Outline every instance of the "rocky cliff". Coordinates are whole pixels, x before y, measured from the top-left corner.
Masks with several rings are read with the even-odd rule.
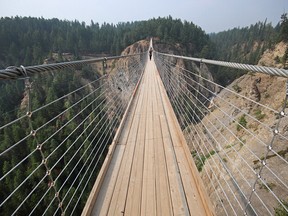
[[[119,94],[118,100],[120,100],[122,104],[125,104],[130,98],[132,92],[140,76],[140,74],[143,70],[139,72],[139,68],[144,68],[147,55],[146,51],[148,51],[149,45],[149,40],[141,40],[127,47],[120,55],[131,55],[139,53],[144,53],[143,55],[130,58],[125,58],[118,60],[116,60],[109,64],[107,71],[108,75],[107,84],[110,90],[107,96],[110,98],[114,96],[112,95]],[[193,72],[198,75],[201,74],[201,76],[209,80],[213,80],[211,73],[205,65],[198,65],[190,61],[185,62],[183,59],[168,58],[169,62],[179,68],[183,68],[182,72],[187,76],[191,77],[198,82],[204,85],[214,92],[215,91],[214,87],[204,80],[199,78],[199,77],[186,72],[185,72],[185,68]],[[180,55],[185,55],[185,49],[182,45],[178,44],[171,44],[163,43],[157,38],[153,40],[153,47],[155,51],[171,54]],[[203,88],[197,88],[198,85],[191,81],[189,84],[206,96],[210,98],[211,93]],[[177,72],[175,80],[180,87],[181,83],[180,75],[184,80],[185,79],[181,73]],[[192,88],[187,86],[191,93],[195,95],[195,90]],[[180,92],[175,92],[175,95],[180,94]]]
[[[224,89],[214,98],[212,108],[200,123],[190,128],[186,131],[186,135],[191,135],[193,138],[190,144],[191,152],[200,151],[205,163],[201,172],[202,178],[216,207],[217,214],[224,215],[224,211],[223,206],[228,209],[228,214],[233,214],[229,202],[233,205],[238,206],[235,197],[240,201],[241,205],[245,206],[245,201],[244,196],[248,197],[251,193],[253,184],[256,180],[256,174],[261,170],[261,176],[263,181],[258,180],[255,186],[257,194],[252,196],[253,206],[261,216],[267,213],[257,196],[261,197],[262,201],[268,205],[268,209],[274,213],[274,209],[279,208],[279,203],[273,194],[275,194],[283,201],[288,201],[288,191],[285,185],[288,181],[288,173],[287,169],[288,157],[288,148],[287,144],[288,136],[288,117],[283,117],[279,126],[279,135],[274,138],[272,151],[267,152],[267,148],[271,143],[273,135],[273,131],[278,123],[280,116],[276,113],[281,110],[284,104],[286,89],[286,79],[257,73],[249,73],[237,79],[227,87],[228,90]],[[259,62],[260,65],[275,67],[283,67],[284,65],[279,63],[288,47],[288,44],[283,43],[279,43],[274,48],[265,52]],[[195,163],[199,162],[199,157],[194,154]],[[265,160],[267,164],[263,168],[261,160]],[[288,114],[288,106],[286,106],[285,113]],[[228,193],[223,195],[222,189]],[[239,207],[236,211],[243,212]],[[227,169],[233,174],[228,174]],[[232,190],[234,194],[228,192]],[[199,143],[199,145],[192,144]]]

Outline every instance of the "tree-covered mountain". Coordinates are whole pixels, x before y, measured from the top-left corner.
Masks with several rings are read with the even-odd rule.
[[[283,14],[279,19],[279,24],[275,27],[265,21],[256,23],[244,28],[236,28],[221,32],[208,35],[198,26],[191,22],[174,19],[171,16],[163,18],[155,18],[145,21],[139,21],[114,24],[105,23],[101,24],[92,22],[88,25],[83,22],[51,19],[24,17],[4,18],[0,18],[0,68],[4,68],[10,65],[26,65],[41,64],[45,58],[52,56],[52,53],[71,53],[77,58],[82,55],[87,54],[100,54],[117,55],[129,45],[146,38],[153,37],[159,38],[161,42],[174,44],[179,42],[185,49],[185,54],[188,56],[200,57],[253,64],[257,64],[260,57],[267,48],[271,48],[276,42],[288,40],[288,27],[287,14]],[[226,85],[244,72],[233,71],[233,74],[226,69],[219,71],[215,68],[214,76],[219,83]]]
[[[64,21],[56,19],[51,19],[24,17],[0,18],[0,68],[5,68],[10,65],[29,65],[42,64],[48,58],[54,61],[61,61],[66,60],[61,57],[63,53],[71,53],[77,59],[84,55],[93,54],[117,55],[128,46],[139,40],[152,37],[158,38],[162,45],[169,44],[180,44],[184,51],[185,55],[204,58],[217,59],[255,64],[265,49],[270,47],[280,40],[288,41],[287,14],[282,16],[281,22],[275,28],[270,24],[260,22],[245,28],[237,28],[208,36],[200,27],[191,22],[174,19],[170,16],[165,18],[156,18],[145,21],[141,21],[113,24],[106,23],[102,24],[92,22],[88,25],[75,21]],[[95,71],[90,66],[75,70],[49,73],[33,77],[31,92],[31,108],[34,110],[85,84],[99,75],[99,71]],[[25,95],[25,86],[23,80],[15,81],[0,81],[0,127],[26,112]],[[26,140],[13,151],[0,157],[0,175],[7,172],[28,154],[35,149],[35,140]],[[25,135],[30,133],[29,123],[21,120],[19,125],[0,130],[0,153],[4,151],[9,145],[22,139]],[[46,112],[39,112],[33,116],[33,121],[40,125],[65,109],[78,99],[89,93],[89,89],[82,94],[77,94],[68,101],[63,100]],[[0,201],[6,196],[8,191],[20,184],[26,173],[17,172],[16,175],[11,175],[0,183]],[[217,81],[224,86],[241,74],[234,73],[225,69],[211,67],[210,70]],[[71,119],[74,113],[70,111],[37,134],[40,140],[63,124]],[[48,151],[53,151],[74,126],[83,120],[84,116],[80,115],[70,128],[52,139]],[[19,201],[25,199],[24,195],[28,190],[20,191],[7,207],[0,210],[8,215]],[[32,157],[19,167],[24,170],[28,167],[32,171],[40,160],[39,154]],[[42,168],[27,188],[31,189],[41,177],[44,171]],[[83,101],[75,111],[87,105],[91,101]],[[27,215],[30,209],[23,209],[19,215]],[[38,201],[39,197],[35,196],[30,204],[32,206]],[[57,158],[64,150],[60,148],[58,153],[53,157]],[[70,145],[75,136],[67,141],[66,147]],[[55,53],[58,53],[59,58],[55,58]],[[45,199],[43,205],[48,204]],[[61,171],[57,166],[56,171]],[[37,213],[41,214],[41,208]],[[64,172],[65,176],[69,174]],[[61,161],[65,164],[65,160]]]
[[[253,24],[248,27],[240,28],[235,28],[225,31],[217,33],[210,34],[210,38],[212,42],[215,46],[215,52],[213,58],[219,60],[242,63],[249,64],[257,64],[265,50],[272,48],[275,44],[281,41],[288,42],[288,23],[287,14],[283,14],[279,23],[274,27],[266,21]],[[232,82],[236,78],[244,74],[245,71],[232,70],[228,68],[218,68],[220,67],[214,69],[214,75],[219,83],[226,85]]]
[[[90,67],[86,67],[73,70],[63,70],[51,73],[44,73],[30,78],[31,87],[28,99],[24,80],[0,81],[0,127],[20,116],[25,117],[16,123],[0,129],[0,176],[6,175],[0,182],[0,203],[7,199],[5,204],[0,210],[3,215],[10,215],[24,199],[28,199],[27,204],[20,208],[17,214],[22,215],[28,215],[34,206],[40,201],[45,208],[37,207],[33,213],[41,216],[44,210],[55,196],[52,189],[42,200],[43,192],[53,184],[56,189],[61,191],[59,195],[61,199],[65,196],[68,201],[77,189],[77,185],[73,185],[75,179],[85,176],[81,168],[86,163],[95,162],[90,159],[85,162],[82,156],[85,149],[81,149],[77,155],[75,151],[85,142],[85,146],[93,145],[104,137],[111,136],[110,131],[104,130],[106,124],[99,121],[105,112],[104,105],[100,106],[101,116],[97,116],[93,113],[87,117],[90,111],[86,111],[76,116],[84,107],[93,108],[99,104],[98,100],[89,106],[93,99],[100,96],[99,92],[94,93],[92,98],[77,102],[93,90],[95,86],[89,84],[88,88],[50,105],[47,109],[34,112],[30,119],[25,114],[29,108],[34,111],[79,88],[99,76],[100,72]],[[201,28],[190,22],[184,22],[172,19],[172,17],[152,19],[147,21],[120,23],[116,25],[105,23],[101,25],[93,22],[89,25],[75,21],[63,21],[56,19],[47,20],[42,18],[0,18],[0,69],[12,65],[29,65],[42,64],[47,57],[51,62],[65,61],[65,53],[71,53],[73,59],[78,59],[87,54],[96,54],[117,55],[129,45],[141,39],[152,37],[158,37],[162,42],[185,44],[186,52],[195,55],[200,55],[203,47],[209,47],[209,37]],[[102,129],[96,127],[97,135],[94,139],[84,137],[92,131],[85,127],[96,117],[94,124],[99,125]],[[49,177],[45,176],[45,166],[51,168],[51,176],[58,179],[54,184]],[[37,148],[43,142],[47,143],[43,146],[44,157],[47,158],[47,164],[43,165],[43,156]],[[46,214],[52,214],[58,206],[54,201]],[[85,201],[85,197],[80,203],[75,212],[79,216]],[[42,129],[37,131],[36,138],[30,137],[32,127]],[[87,197],[90,189],[94,185],[92,180],[83,196]],[[80,133],[85,129],[85,134],[79,137],[73,132],[76,128]],[[18,188],[13,196],[8,199],[10,193],[23,183],[23,187]],[[29,196],[29,192],[37,186],[36,192]],[[57,164],[53,165],[64,153],[66,154]],[[99,168],[97,167],[93,175],[94,181]],[[68,124],[63,130],[57,132],[62,126]],[[25,180],[32,171],[36,172]],[[71,104],[79,103],[71,109]],[[101,96],[99,101],[106,101]],[[65,113],[57,117],[61,113],[68,109]],[[67,206],[67,200],[62,205]],[[13,149],[6,152],[13,145]],[[85,120],[84,125],[79,124]],[[67,152],[70,148],[75,150]],[[66,214],[71,214],[69,209]],[[70,164],[70,158],[74,158]],[[101,157],[96,159],[104,160]]]
[[[179,19],[173,19],[170,17],[153,19],[146,21],[141,21],[113,24],[105,23],[101,25],[93,22],[89,25],[75,21],[64,21],[56,19],[50,19],[25,17],[3,18],[0,19],[0,47],[1,51],[0,58],[0,67],[4,67],[8,65],[22,65],[40,64],[49,53],[56,52],[62,53],[67,52],[72,53],[76,56],[91,53],[104,53],[112,55],[117,55],[129,45],[146,38],[151,37],[157,37],[164,41],[172,43],[181,43],[187,48],[187,52],[196,56],[206,45],[206,51],[209,43],[209,37],[202,29],[191,22],[183,21]]]
[[[45,58],[53,59],[53,53],[58,53],[60,58],[53,60],[58,61],[64,60],[61,57],[62,53],[71,53],[76,58],[88,54],[95,54],[118,55],[128,46],[139,40],[151,37],[157,37],[162,42],[175,44],[180,42],[185,49],[187,55],[196,56],[208,57],[213,47],[209,41],[209,37],[202,29],[191,22],[183,21],[179,19],[174,19],[170,16],[166,18],[156,18],[145,21],[141,21],[113,24],[105,23],[101,25],[93,22],[89,25],[75,21],[64,21],[56,19],[51,19],[24,17],[4,18],[0,18],[0,68],[5,68],[9,66],[29,65],[42,64]],[[0,114],[16,109],[20,102],[23,96],[23,83],[17,84],[16,88],[8,82],[0,81]],[[0,121],[4,116],[0,115]]]

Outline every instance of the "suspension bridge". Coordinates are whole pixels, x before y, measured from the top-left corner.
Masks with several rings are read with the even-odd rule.
[[[179,56],[153,51],[153,58],[149,60],[147,50],[138,54],[32,66],[10,67],[0,71],[1,82],[14,82],[25,83],[24,98],[17,113],[0,124],[0,175],[0,211],[5,215],[209,215],[275,215],[288,212],[288,170],[287,145],[288,135],[286,131],[288,123],[287,112],[287,102],[288,90],[286,82],[288,71],[283,69]],[[253,98],[241,91],[241,87],[235,84],[234,88],[221,86],[205,73],[208,65],[227,67],[258,73],[262,80],[277,77],[279,84],[279,95],[271,96],[282,103],[276,107]],[[102,70],[101,74],[94,75],[95,80],[73,77],[79,82],[79,86],[71,86],[63,89],[56,98],[37,103],[33,99],[37,97],[36,90],[48,76],[55,83],[60,75],[72,80],[71,76],[80,73],[84,65],[98,65]],[[18,130],[22,130],[14,138],[8,135]],[[264,121],[269,117],[272,121]]]

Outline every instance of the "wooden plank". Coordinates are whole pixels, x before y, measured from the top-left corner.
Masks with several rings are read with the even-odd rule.
[[[181,147],[184,153],[185,159],[184,159],[182,154],[179,158],[175,150],[176,158],[178,162],[180,172],[184,187],[187,186],[183,180],[184,179],[183,174],[180,169],[179,160],[186,160],[189,170],[194,182],[193,186],[197,191],[201,199],[203,206],[203,210],[205,211],[205,215],[215,215],[211,202],[206,192],[205,188],[193,161],[188,147],[186,141],[182,132],[179,124],[177,120],[174,112],[164,88],[163,83],[158,76],[158,80],[160,91],[162,96],[162,100],[166,118],[167,120],[174,148],[179,149],[176,147]]]
[[[118,144],[123,145],[125,145],[128,139],[134,118],[134,117],[139,109],[139,106],[140,108],[143,101],[143,83],[141,83],[140,86],[141,87],[135,97],[135,102],[133,105],[133,107],[130,112],[128,116],[127,121],[124,128],[122,129],[121,134],[119,138]],[[143,79],[145,79],[145,76],[143,76]],[[139,105],[140,102],[140,107]]]
[[[141,211],[141,199],[142,195],[143,167],[144,156],[143,151],[145,150],[144,145],[144,140],[140,140],[142,141],[137,141],[137,146],[139,146],[135,153],[132,170],[131,175],[129,182],[129,186],[125,208],[125,214],[130,215],[140,215]]]
[[[185,193],[189,209],[191,215],[196,212],[198,213],[194,215],[206,215],[205,208],[204,208],[202,200],[198,192],[196,182],[195,184],[194,179],[190,171],[189,165],[182,147],[175,147],[176,158],[177,158],[179,169],[181,174],[181,178],[182,180]]]
[[[147,104],[147,118],[145,134],[145,145],[143,175],[142,193],[141,210],[141,215],[152,215],[150,216],[156,215],[156,201],[155,178],[156,178],[155,171],[155,158],[153,138],[153,123],[152,118],[153,120],[152,111],[152,101],[148,99]],[[148,98],[151,99],[151,82],[152,80],[150,75],[149,77],[149,81],[150,85],[149,85],[147,90],[148,92]],[[151,66],[147,65],[148,70],[150,70]],[[147,73],[149,76],[148,72]]]
[[[141,208],[141,215],[145,216],[147,215],[152,216],[156,215],[156,197],[155,180],[156,176],[155,169],[155,157],[153,139],[148,139],[150,140],[146,140],[145,145],[146,145],[145,150],[145,155],[144,162],[145,160],[143,171],[143,178]]]
[[[170,135],[173,141],[173,145],[176,146],[182,146],[181,139],[179,138],[179,134],[177,129],[176,129],[174,120],[172,117],[172,115],[175,115],[171,105],[169,106],[167,106],[168,102],[170,104],[168,97],[169,96],[165,97],[166,93],[164,89],[162,88],[161,87],[161,83],[159,83],[160,87],[160,91],[163,104],[163,106],[165,109],[165,114],[169,127],[170,125],[169,132],[170,130]]]
[[[135,141],[133,142],[128,142],[126,146],[125,153],[124,153],[119,173],[115,188],[111,202],[109,209],[108,215],[121,215],[124,211],[125,203],[127,192],[130,175],[131,170],[131,166],[133,159],[135,145]],[[135,121],[136,129],[138,126],[139,122],[139,118],[136,118]],[[136,136],[137,132],[131,134],[136,134],[133,136]]]
[[[97,197],[92,213],[94,215],[107,215],[111,199],[113,193],[117,178],[121,162],[125,147],[125,145],[117,145],[115,149],[114,154],[112,159],[105,177],[105,180],[101,186],[101,189],[98,196]]]
[[[107,172],[108,168],[113,156],[115,148],[121,134],[121,132],[126,122],[128,116],[134,104],[136,95],[140,92],[138,91],[140,83],[143,77],[144,72],[143,72],[140,77],[133,92],[132,96],[129,101],[126,109],[123,115],[123,117],[118,128],[111,144],[109,147],[109,149],[105,159],[98,175],[94,185],[90,193],[82,212],[81,215],[90,215],[94,205],[102,184]]]
[[[167,165],[164,148],[160,123],[159,113],[158,111],[159,109],[157,101],[157,92],[159,89],[157,86],[157,81],[155,78],[155,71],[151,72],[153,75],[153,89],[151,99],[152,97],[153,111],[153,138],[155,149],[155,156],[156,162],[155,166],[156,172],[156,189],[157,195],[156,193],[157,200],[156,198],[157,208],[157,215],[173,215],[173,211],[172,209],[170,189],[168,176]]]
[[[162,136],[163,136],[164,150],[166,158],[168,177],[169,178],[171,198],[173,210],[173,214],[176,215],[189,215],[189,211],[184,191],[183,186],[179,172],[178,164],[177,163],[173,146],[171,138],[167,120],[166,121],[165,113],[160,93],[160,90],[157,91],[156,99],[158,104],[159,112],[159,118]],[[156,85],[160,85],[158,81]]]
[[[137,137],[138,129],[140,121],[140,115],[136,115],[135,113],[140,111],[138,110],[141,109],[143,101],[144,96],[143,93],[145,91],[141,91],[140,98],[136,106],[134,117],[131,127],[131,129],[127,138],[126,146],[121,165],[117,181],[115,187],[114,193],[113,193],[109,209],[108,215],[121,215],[124,213],[125,209],[126,196],[127,196],[129,180],[131,172],[131,168],[133,160],[135,148],[135,144]],[[145,73],[144,71],[144,75],[145,77]]]
[[[124,127],[123,128],[121,132],[121,134],[117,143],[119,145],[125,145],[127,141],[129,133],[130,133],[132,123],[133,123],[134,116],[135,116],[134,114],[137,106],[136,106],[140,98],[139,94],[137,94],[137,97],[135,99],[135,103],[134,103],[132,108],[131,111],[128,116]]]
[[[140,215],[141,211],[141,201],[142,193],[141,195],[142,190],[143,178],[143,167],[144,159],[145,145],[144,147],[145,141],[145,136],[147,113],[148,99],[148,92],[146,88],[144,88],[145,92],[142,93],[145,94],[143,103],[140,110],[141,113],[140,122],[135,149],[131,173],[129,181],[129,185],[127,197],[125,207],[125,212],[123,212],[127,215]]]
[[[163,149],[162,147],[163,143],[163,139],[153,139],[154,143],[155,158],[156,164],[155,162],[156,179],[156,183],[155,181],[156,187],[156,203],[157,215],[172,215],[171,199],[169,189],[168,191],[169,183],[168,185],[167,171],[165,161],[165,157],[163,153]]]
[[[158,106],[160,110],[159,113],[161,114],[159,117],[160,120],[161,130],[163,136],[164,148],[166,159],[167,165],[168,175],[170,186],[170,190],[172,202],[173,212],[174,215],[188,215],[189,213],[188,207],[184,191],[183,186],[179,172],[179,170],[175,155],[174,149],[173,147],[169,129],[167,120],[166,119],[165,112],[162,101],[161,94],[159,88],[162,88],[159,84],[160,78],[158,73],[156,74],[157,84],[158,89],[157,100]]]

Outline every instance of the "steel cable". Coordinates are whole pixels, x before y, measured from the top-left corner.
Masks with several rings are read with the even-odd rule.
[[[273,171],[268,168],[277,179],[286,187],[286,185]],[[180,96],[180,97],[182,96],[184,100],[183,91],[181,95],[180,93],[178,96],[174,96],[172,100],[170,101],[174,102],[179,99],[176,97]],[[270,210],[267,208],[265,203],[263,203],[263,202],[259,196],[257,195],[258,198],[262,203],[268,212],[271,214]],[[166,70],[167,70],[166,68],[170,66],[167,66],[169,63],[167,60],[165,64],[164,64],[165,60],[162,59],[162,63],[165,65],[167,65],[163,67],[165,71]],[[181,110],[182,108],[182,113],[185,113],[185,109],[184,111],[181,105],[179,105],[177,105],[178,108],[176,109]],[[279,201],[277,196],[272,192],[274,191],[269,190],[278,201]],[[209,90],[204,86],[199,83],[197,83],[197,85],[203,87],[207,90]],[[166,83],[164,82],[168,80],[164,77],[162,77],[163,82],[164,84]],[[263,184],[269,189],[268,185],[263,181]],[[180,88],[174,85],[173,90],[178,88]],[[189,95],[188,97],[184,91],[184,96],[185,94],[188,99],[189,97]],[[180,116],[182,115],[181,112],[177,114]],[[166,90],[168,91],[173,92],[171,88],[170,90]],[[194,89],[194,90],[199,93],[199,89],[198,92],[197,89]],[[204,107],[206,106],[204,104],[200,104]],[[173,84],[173,81],[175,82],[175,80],[171,79]],[[199,98],[195,98],[201,103],[203,103],[197,99]],[[207,97],[206,98],[206,100],[210,100]],[[182,82],[185,82],[185,80],[182,80]],[[176,102],[179,104],[179,103],[181,104],[181,102]],[[202,113],[203,116],[205,116],[205,114]],[[198,135],[197,129],[194,130],[197,132]],[[180,75],[179,77],[182,79],[182,78]],[[189,92],[189,91],[187,88],[186,90]],[[206,110],[209,112],[209,111],[207,108]],[[185,122],[186,121],[185,119],[185,115],[184,118]],[[191,119],[194,121],[195,121],[193,118]],[[276,155],[279,157],[280,157],[280,155]],[[200,76],[198,75],[194,73],[195,75]],[[195,126],[192,123],[193,127]],[[186,78],[188,78],[185,74]],[[196,83],[194,79],[193,81]],[[171,73],[173,72],[171,71],[170,71]],[[182,89],[181,89],[182,91],[184,90]],[[205,97],[206,96],[202,95],[203,96]],[[190,104],[188,103],[187,103],[188,105]],[[200,110],[199,110],[200,112],[202,111]],[[269,128],[270,130],[272,129],[270,128]],[[219,130],[217,129],[216,129],[217,131]],[[190,79],[192,80],[191,77]],[[212,93],[211,90],[210,92]],[[196,105],[195,103],[194,106]],[[277,110],[276,112],[278,113]],[[250,184],[249,185],[251,188]],[[160,59],[159,61],[161,61]],[[161,64],[160,62],[159,64]],[[187,84],[189,84],[188,82]],[[187,125],[189,125],[188,123]],[[171,85],[171,82],[170,83]],[[191,85],[190,86],[191,88]],[[207,150],[208,152],[208,149]],[[261,180],[262,182],[262,179]]]
[[[264,141],[257,137],[252,133],[240,124],[239,127],[240,127],[246,131],[251,135],[258,140],[260,144],[261,144],[265,147],[267,147],[267,145]],[[198,83],[190,78],[189,78],[191,81],[198,85],[199,85],[204,88],[208,91],[213,94],[215,92],[213,92],[204,86],[199,83]],[[229,118],[231,118],[234,122],[235,120],[236,119],[232,119],[229,114],[222,110],[219,106],[215,105],[215,106]],[[288,164],[288,162],[282,157],[273,149],[271,151],[280,158],[284,162]],[[265,128],[269,129],[269,130],[272,134],[273,130],[272,129],[263,123],[260,124],[266,127]],[[280,137],[286,140],[288,140],[288,138],[287,138],[281,134],[278,134]],[[195,90],[198,90],[190,84],[188,82],[187,85]],[[209,97],[208,99],[204,94],[200,93],[203,97],[205,97],[207,101],[209,101]],[[255,119],[256,118],[247,113],[247,117],[248,116],[253,119]],[[254,154],[255,153],[250,150],[249,149],[250,153]],[[268,107],[261,105],[263,104],[258,104],[266,108]],[[258,159],[260,161],[261,161],[260,158],[255,155]],[[223,124],[221,120],[218,121],[222,124]],[[187,78],[188,78],[184,73],[183,75]],[[202,104],[204,108],[206,106]],[[208,108],[207,111],[209,112]],[[241,140],[238,141],[242,142]],[[181,79],[183,78],[181,77],[180,77]],[[226,88],[225,88],[226,90],[228,89]],[[187,91],[189,91],[188,88]],[[229,104],[231,104],[230,101]],[[276,112],[279,113],[279,111]],[[259,120],[256,121],[259,122]],[[220,98],[219,95],[218,97]],[[187,71],[186,69],[185,71]],[[184,79],[183,81],[185,81]],[[222,97],[221,99],[223,99]]]
[[[127,105],[127,101],[118,105],[113,105],[114,101],[119,104],[119,100],[116,95],[103,99],[94,109],[94,105],[104,94],[108,95],[109,91],[107,88],[89,102],[88,99],[106,85],[106,82],[101,83],[99,87],[88,93],[61,112],[48,120],[40,126],[33,128],[32,125],[34,120],[30,117],[41,110],[47,110],[52,105],[86,88],[99,81],[106,79],[109,75],[105,75],[101,77],[46,104],[31,111],[31,105],[30,101],[31,97],[29,93],[28,110],[26,114],[0,127],[0,130],[4,129],[26,118],[27,118],[31,129],[31,132],[1,152],[0,157],[9,152],[31,137],[34,137],[35,142],[38,143],[37,147],[3,175],[0,180],[1,181],[14,171],[37,151],[40,150],[42,160],[36,168],[30,172],[20,184],[12,191],[10,193],[0,205],[2,207],[23,185],[27,183],[36,172],[44,165],[47,171],[35,185],[32,190],[28,191],[24,198],[20,202],[12,214],[17,214],[31,198],[44,182],[48,175],[51,181],[52,180],[51,184],[38,201],[31,209],[30,215],[34,214],[44,200],[53,188],[55,192],[55,196],[44,211],[44,214],[49,212],[50,207],[58,204],[59,209],[56,209],[55,214],[63,211],[62,205],[63,201],[59,194],[60,190],[56,191],[55,182],[61,177],[68,166],[71,165],[71,161],[75,161],[75,156],[79,154],[80,150],[85,152],[77,162],[77,166],[80,166],[79,161],[83,159],[85,154],[90,153],[90,155],[80,170],[84,170],[84,169],[92,155],[89,150],[95,142],[101,131],[102,135],[93,147],[94,149],[100,144],[99,148],[96,153],[103,157],[104,151],[108,144],[110,139],[118,124],[124,111],[124,107]],[[46,71],[57,70],[61,68],[77,67],[81,65],[90,64],[98,61],[102,61],[104,59],[96,59],[96,60],[76,62],[61,63],[57,64],[15,68],[8,68],[3,74],[0,70],[0,80],[6,75],[5,79],[16,78],[26,77],[25,82],[28,79],[27,76]],[[84,123],[84,128],[74,143],[79,141],[82,137],[86,136],[80,146],[77,146],[72,157],[58,176],[54,180],[51,176],[51,171],[54,170],[66,153],[64,153],[50,168],[46,164],[59,150],[63,144],[72,134],[76,135],[76,130]],[[106,59],[117,59],[130,57],[131,61],[126,65],[118,66],[117,72],[126,73],[128,70],[130,74],[129,76],[133,76],[131,81],[130,77],[126,77],[124,81],[129,87],[128,92],[132,94],[135,85],[140,76],[140,72],[143,72],[145,58],[140,57],[144,53],[133,55],[108,58]],[[91,106],[93,106],[93,110],[89,114],[85,114],[86,118],[79,124],[74,129],[65,139],[60,145],[58,145],[46,156],[41,148],[58,133],[61,131],[78,116],[83,113]],[[74,110],[76,106],[83,102],[86,99],[88,104],[79,111],[63,125],[40,142],[39,137],[37,138],[37,134],[40,130],[44,129],[55,120],[69,111]],[[92,168],[90,164],[82,179],[79,179],[79,175],[75,178],[80,180],[77,190],[78,191],[84,179],[88,172]],[[87,119],[93,116],[91,114],[96,112],[100,107],[103,106],[94,118],[86,126]],[[108,116],[107,111],[111,112],[112,111],[114,117],[112,121],[105,120],[105,116]],[[75,197],[76,191],[75,191],[66,208],[71,208],[70,203]],[[69,174],[68,178],[72,177],[75,167],[73,167],[73,171]],[[100,113],[105,113],[99,121],[98,118]],[[77,201],[77,204],[83,195],[83,190]],[[112,77],[112,82],[117,82],[117,77],[116,79]],[[72,148],[68,148],[65,152],[71,152]],[[94,132],[99,126],[100,128],[95,135]],[[66,182],[60,188],[67,187]],[[89,143],[89,145],[84,147],[84,143]],[[94,125],[94,123],[97,118],[98,123]],[[94,136],[91,143],[89,139]],[[85,135],[89,130],[89,136]],[[72,211],[75,211],[76,206],[75,205]],[[91,172],[89,179],[93,176]],[[108,110],[104,112],[104,108]],[[95,157],[94,155],[93,161],[95,161]],[[98,160],[97,165],[101,161]],[[70,192],[66,193],[70,196]],[[116,110],[113,111],[114,106]],[[92,130],[92,124],[94,128]],[[71,186],[69,190],[71,192]],[[30,82],[29,85],[31,89]]]
[[[216,86],[221,87],[221,89],[222,89],[236,95],[236,97],[240,97],[243,99],[247,100],[256,104],[264,108],[277,114],[280,112],[265,105],[252,100],[249,98],[236,92],[231,90],[216,83],[203,77],[201,77],[201,79],[202,79]],[[217,98],[219,98],[232,106],[237,109],[241,112],[248,116],[260,124],[264,127],[271,132],[273,132],[273,130],[268,126],[260,121],[259,120],[248,113],[246,111],[239,108],[230,102],[226,100],[218,95],[217,94]],[[203,85],[202,85],[189,77],[185,74],[182,75],[189,79],[193,82],[198,85],[201,85],[201,87],[213,94],[216,94]],[[181,67],[175,66],[176,67],[181,69],[200,78],[200,77],[199,75]],[[288,142],[288,138],[284,136],[281,134],[278,135],[282,137],[280,138],[286,139]],[[287,114],[286,116],[285,114],[284,118],[288,118]],[[190,85],[189,83],[186,84]]]
[[[220,61],[205,59],[197,58],[182,56],[175,55],[162,53],[158,52],[155,51],[156,54],[159,54],[164,56],[177,58],[180,59],[188,60],[201,63],[205,63],[214,65],[221,66],[238,69],[249,71],[265,73],[265,74],[279,76],[288,78],[288,70],[275,68],[262,66],[254,65],[243,64],[239,63],[231,62]]]
[[[264,145],[264,147],[267,147],[267,144],[263,141],[257,137],[252,133],[244,127],[241,125],[239,125],[240,127],[246,131],[255,138],[261,142],[259,143]],[[267,168],[283,185],[284,186],[288,189],[288,187],[286,183],[282,180],[270,169],[269,168],[267,164],[266,166]],[[273,149],[270,150],[284,162],[288,165],[288,162],[282,157]],[[260,158],[247,146],[245,144],[245,146],[251,154],[256,156],[257,160],[260,162],[262,162]],[[231,118],[229,114],[222,110],[219,106],[215,105],[215,106],[229,118],[230,118],[234,121],[236,120],[232,118]],[[227,128],[228,131],[232,133],[235,138],[239,140],[238,141],[244,145],[244,143],[242,143],[242,140],[238,139],[238,137],[234,135],[232,131],[223,124],[223,126]],[[211,93],[214,93],[210,90],[209,90],[205,87],[199,83],[196,82],[190,78],[190,80],[194,82],[198,85],[206,89]],[[199,101],[204,108],[210,113],[210,110],[206,108],[206,106],[200,101]],[[202,97],[203,97],[208,100],[209,100],[206,96],[201,93],[200,93]],[[191,85],[188,82],[187,85],[188,85],[195,90],[195,88]],[[272,129],[270,127],[266,126],[266,128],[268,128],[271,133],[272,131]],[[216,118],[222,125],[222,121],[216,117]],[[246,115],[250,117],[251,118],[255,118],[249,114]],[[215,127],[212,123],[210,124],[214,127]],[[250,167],[251,170],[254,168]],[[225,102],[227,101],[223,99]],[[285,139],[286,140],[287,140],[286,136]],[[182,79],[181,76],[180,79]],[[186,89],[187,91],[189,90],[187,89]],[[184,94],[186,94],[185,91]],[[215,115],[213,114],[212,114],[213,116]],[[236,149],[235,152],[237,152]],[[186,96],[188,97],[187,94]],[[203,112],[202,114],[204,115]],[[196,97],[195,99],[197,99]],[[279,135],[280,137],[280,134]],[[232,147],[233,149],[233,146]]]
[[[108,57],[102,58],[98,58],[86,60],[73,61],[50,64],[45,64],[33,66],[26,66],[28,67],[20,66],[21,67],[11,66],[7,67],[6,69],[0,70],[0,80],[15,79],[17,79],[25,77],[34,75],[38,73],[50,71],[53,71],[68,68],[74,68],[83,66],[89,64],[106,61],[109,60],[114,60],[136,56],[142,55],[144,53],[140,53],[138,54],[128,55],[122,56]]]
[[[229,204],[235,215],[237,215],[235,210],[228,197],[225,191],[219,182],[218,181],[220,188],[221,186],[222,192],[223,192],[225,196],[227,201]],[[183,110],[182,106],[184,105],[179,103],[181,102],[178,101],[178,97],[174,97],[175,99],[172,103],[176,106],[178,107],[178,113],[180,116],[180,110]],[[171,84],[173,82],[174,79],[171,79],[173,81],[170,83],[172,88],[168,89],[172,92],[175,92],[172,89],[178,88],[177,87]],[[213,173],[213,174],[215,177],[215,179],[217,179],[217,175],[214,172],[212,168],[209,163],[210,168]],[[223,178],[224,180],[229,189],[233,192],[228,183],[224,177]],[[238,200],[235,196],[234,193],[232,193],[232,194],[236,200],[239,204],[241,208],[242,208]],[[206,155],[201,147],[202,146],[199,146],[201,150],[203,155]],[[218,167],[219,166],[215,166],[217,167],[219,172],[221,173],[221,172]],[[216,163],[212,157],[213,160],[215,165],[216,165]],[[166,88],[170,88],[168,87],[166,86]],[[223,160],[222,163],[223,164],[224,164]],[[199,156],[200,158],[202,157],[200,156]],[[181,105],[178,105],[179,104]]]
[[[66,208],[65,211],[68,208],[72,200],[80,186],[85,176],[88,172],[89,169],[92,164],[93,160],[94,162],[95,157],[98,153],[98,152],[102,147],[102,150],[99,157],[98,158],[97,162],[95,164],[93,169],[90,173],[90,177],[91,177],[98,164],[103,153],[107,146],[108,142],[106,141],[106,144],[103,146],[105,140],[108,140],[110,139],[107,139],[107,136],[111,136],[111,134],[109,133],[105,133],[105,137],[103,138],[99,148],[98,147],[97,151],[94,156],[84,174],[82,179],[78,185],[72,197],[68,203]],[[73,213],[79,201],[82,196],[84,190],[83,189],[80,196],[79,196],[77,201],[73,209],[71,214]],[[113,122],[112,120],[112,126],[114,123],[116,128],[117,124],[117,118],[114,118]],[[121,112],[119,113],[122,113],[124,112],[123,109],[120,108],[117,110]],[[87,185],[89,181],[86,181],[86,187]],[[101,137],[102,137],[104,133],[102,133]],[[109,124],[107,128],[111,127],[109,126]],[[122,114],[118,114],[120,115]],[[92,155],[91,153],[90,155]],[[85,186],[84,187],[85,189]]]

